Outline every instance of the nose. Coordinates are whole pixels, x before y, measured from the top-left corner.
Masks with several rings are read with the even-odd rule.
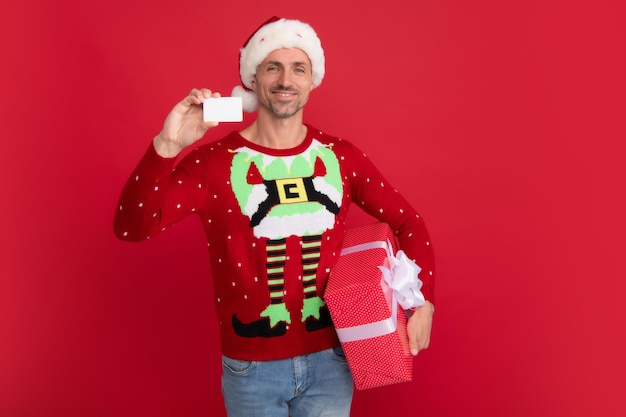
[[[291,85],[292,79],[291,74],[287,71],[282,71],[277,81],[278,81],[279,86],[287,87]]]

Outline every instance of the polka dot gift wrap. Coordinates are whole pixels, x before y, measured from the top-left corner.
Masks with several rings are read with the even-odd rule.
[[[412,381],[413,357],[410,353],[406,325],[406,315],[400,306],[393,307],[392,291],[385,282],[380,267],[389,268],[388,253],[384,246],[389,246],[394,255],[398,248],[397,240],[392,231],[386,223],[375,223],[348,229],[344,238],[342,254],[331,272],[324,296],[343,348],[357,389],[365,389],[398,383]]]

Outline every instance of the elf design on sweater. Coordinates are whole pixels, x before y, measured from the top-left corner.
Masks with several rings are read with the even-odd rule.
[[[233,190],[242,212],[248,217],[255,237],[265,241],[267,277],[270,303],[261,313],[258,321],[245,324],[233,316],[233,326],[237,334],[246,337],[262,336],[267,337],[283,335],[293,319],[283,299],[285,287],[284,269],[286,258],[287,237],[297,235],[300,239],[303,272],[302,279],[304,297],[300,320],[306,323],[306,330],[311,331],[332,325],[324,302],[317,292],[317,274],[323,233],[334,226],[336,216],[339,212],[343,191],[338,160],[332,150],[314,139],[310,145],[302,154],[286,157],[278,157],[264,154],[247,147],[235,149],[231,169],[231,182]]]
[[[403,251],[421,267],[422,293],[431,301],[434,274],[432,249],[424,223],[411,206],[385,179],[365,154],[348,141],[327,134],[307,124],[307,136],[301,144],[291,149],[271,149],[252,143],[235,131],[220,139],[201,145],[178,158],[162,158],[151,144],[122,189],[114,224],[117,236],[130,242],[150,239],[191,214],[197,215],[206,236],[222,352],[225,356],[245,360],[273,360],[319,351],[340,345],[323,297],[329,273],[340,255],[348,211],[353,201],[367,213],[389,224],[396,233]],[[165,251],[158,262],[185,262]],[[173,280],[187,279],[183,276],[171,276]]]

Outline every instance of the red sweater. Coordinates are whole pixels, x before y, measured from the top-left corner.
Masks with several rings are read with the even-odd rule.
[[[322,297],[330,269],[338,259],[349,206],[353,201],[374,217],[389,224],[399,238],[400,248],[421,267],[422,292],[427,300],[433,300],[434,258],[427,231],[422,220],[408,203],[384,178],[365,155],[348,141],[328,135],[308,125],[308,133],[302,144],[292,149],[270,149],[253,144],[234,132],[220,140],[198,147],[176,163],[176,158],[160,157],[151,145],[128,180],[122,192],[114,223],[115,232],[122,240],[135,241],[148,239],[191,213],[199,215],[207,237],[215,292],[215,300],[221,335],[222,353],[230,357],[247,360],[272,360],[318,351],[338,345],[338,340]]]

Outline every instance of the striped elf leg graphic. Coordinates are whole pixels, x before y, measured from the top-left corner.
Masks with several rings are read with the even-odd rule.
[[[322,239],[322,235],[316,235],[312,236],[303,236],[302,241],[303,282],[304,298],[302,312],[302,321],[306,323],[307,330],[312,331],[331,325],[329,314],[327,309],[325,303],[317,293],[317,273],[319,264]]]
[[[277,239],[275,240],[268,240],[266,244],[266,266],[268,282],[268,287],[270,294],[270,304],[261,314],[262,317],[268,317],[270,320],[270,327],[274,327],[278,323],[282,321],[287,323],[291,323],[289,312],[286,308],[283,297],[284,295],[284,269],[286,261],[286,239]]]
[[[302,239],[302,251],[303,273],[303,279],[304,295],[305,299],[310,299],[317,296],[316,283],[317,270],[319,263],[321,243],[321,238],[320,234],[315,236],[304,236]]]

